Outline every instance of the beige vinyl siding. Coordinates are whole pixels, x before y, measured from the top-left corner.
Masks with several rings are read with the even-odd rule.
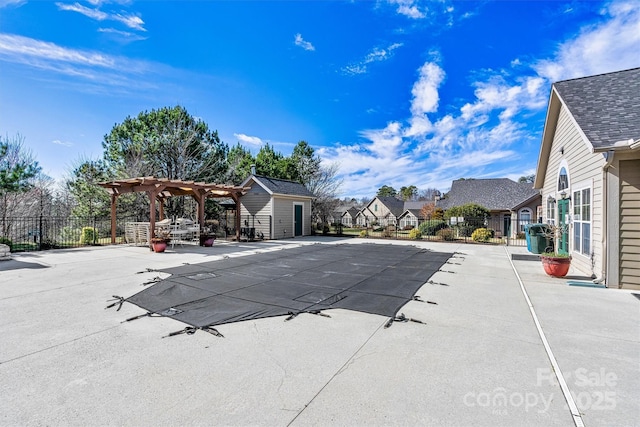
[[[628,160],[619,162],[620,172],[620,270],[619,283],[620,287],[632,289],[640,289],[640,160]]]
[[[265,238],[269,239],[273,238],[271,231],[271,223],[273,220],[271,209],[272,203],[270,194],[258,184],[254,183],[251,188],[241,199],[241,228],[246,226],[255,228],[256,235],[262,234]],[[245,220],[248,223],[245,225]]]
[[[266,190],[259,185],[254,183],[251,188],[241,199],[241,213],[243,217],[247,215],[271,215],[271,196]]]
[[[603,197],[602,179],[603,173],[602,168],[605,162],[602,154],[596,153],[591,153],[588,142],[584,138],[564,104],[560,110],[549,158],[548,166],[545,172],[543,191],[543,202],[546,206],[547,195],[551,195],[557,199],[561,198],[557,191],[559,167],[563,159],[567,162],[569,178],[569,190],[566,194],[572,194],[572,191],[583,188],[591,188],[591,251],[593,255],[593,267],[591,257],[572,251],[572,266],[587,275],[594,274],[598,275],[602,269]],[[569,234],[570,250],[573,251],[573,228]],[[573,213],[573,205],[571,201],[569,213]],[[564,152],[560,152],[562,147]],[[543,221],[547,221],[546,216]]]
[[[311,218],[310,214],[311,210],[311,204],[310,200],[286,198],[274,196],[273,201],[274,234],[273,239],[289,238],[294,237],[294,204],[303,204],[303,235],[311,235]]]

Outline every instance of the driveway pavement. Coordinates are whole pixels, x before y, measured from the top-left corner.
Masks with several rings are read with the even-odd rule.
[[[511,260],[511,254],[526,254],[525,248],[420,242],[425,248],[456,253],[417,293],[424,299],[438,304],[411,301],[400,312],[426,323],[396,323],[386,329],[387,317],[343,310],[329,310],[330,318],[303,314],[288,322],[278,317],[218,326],[223,339],[204,332],[161,338],[186,326],[169,318],[144,318],[129,322],[123,320],[145,313],[133,304],[104,310],[112,295],[131,296],[160,274],[151,270],[293,247],[316,242],[358,244],[373,240],[303,239],[268,242],[217,244],[212,248],[185,246],[158,255],[140,247],[102,247],[20,254],[0,266],[0,425],[98,426],[249,425],[285,426],[330,425],[573,426],[640,426],[640,338],[640,299],[627,291],[567,286],[565,280],[545,277],[539,262]]]

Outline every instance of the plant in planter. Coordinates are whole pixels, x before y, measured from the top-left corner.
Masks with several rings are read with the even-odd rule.
[[[154,252],[164,252],[166,249],[168,244],[171,240],[168,232],[158,232],[155,237],[151,238],[151,244]]]
[[[567,275],[570,268],[571,262],[571,257],[568,253],[549,252],[543,252],[540,256],[542,263],[544,269],[547,274],[554,277],[563,277]]]
[[[563,277],[567,275],[571,264],[571,258],[570,254],[556,248],[561,247],[558,243],[567,232],[569,225],[567,224],[562,224],[560,225],[552,225],[548,226],[543,229],[543,235],[550,245],[546,249],[540,256],[545,272],[549,275],[555,277]]]
[[[200,232],[199,241],[200,246],[211,247],[217,237],[215,231],[217,228],[218,223],[217,222],[206,221],[207,226],[203,227]]]

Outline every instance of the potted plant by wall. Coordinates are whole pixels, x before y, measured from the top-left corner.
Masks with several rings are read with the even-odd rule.
[[[555,277],[563,277],[567,275],[570,268],[571,262],[571,257],[568,253],[548,252],[543,252],[540,256],[544,270],[548,275]]]

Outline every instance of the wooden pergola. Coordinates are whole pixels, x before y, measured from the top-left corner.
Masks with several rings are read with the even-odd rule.
[[[139,177],[100,183],[98,185],[106,189],[111,196],[111,243],[115,245],[116,237],[116,207],[117,197],[122,194],[138,192],[146,192],[150,201],[150,227],[151,239],[155,234],[156,210],[156,200],[158,203],[160,220],[164,219],[164,202],[168,197],[177,196],[192,196],[198,204],[198,222],[202,228],[204,221],[204,201],[208,198],[230,198],[236,203],[236,213],[235,220],[236,240],[239,240],[240,228],[240,197],[251,188],[247,187],[168,179],[151,177]]]

